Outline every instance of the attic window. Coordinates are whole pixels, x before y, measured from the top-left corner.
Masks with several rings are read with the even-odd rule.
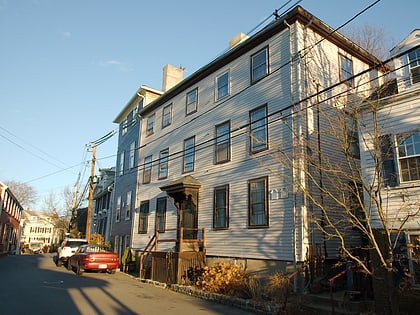
[[[410,70],[411,78],[413,84],[415,84],[420,82],[420,48],[417,48],[417,49],[413,51],[408,54]]]

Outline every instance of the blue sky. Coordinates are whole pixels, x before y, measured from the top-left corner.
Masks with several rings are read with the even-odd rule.
[[[0,181],[14,180],[27,183],[37,189],[39,201],[34,210],[41,210],[42,201],[52,192],[59,200],[65,187],[72,188],[81,172],[81,184],[86,183],[90,172],[91,153],[86,151],[86,144],[99,138],[118,127],[113,121],[141,84],[161,90],[163,66],[168,63],[185,68],[185,77],[190,75],[226,50],[229,40],[240,32],[248,33],[278,9],[287,4],[280,12],[297,3],[333,28],[339,27],[376,0],[305,0],[301,1],[271,0],[214,0],[210,1],[174,0],[149,1],[129,0],[0,0]],[[366,12],[354,20],[348,27],[368,25],[383,29],[389,38],[389,49],[418,27],[419,0],[405,0],[401,2],[381,0]],[[97,168],[115,166],[117,135],[97,148]]]

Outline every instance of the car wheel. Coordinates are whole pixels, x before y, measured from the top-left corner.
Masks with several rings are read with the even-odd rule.
[[[115,274],[116,273],[116,269],[110,269],[109,272],[111,274]]]
[[[67,268],[70,272],[71,271],[73,270],[72,266],[70,262],[70,260],[68,260],[67,264]]]
[[[80,265],[80,263],[78,263],[77,266],[77,275],[79,275],[79,276],[83,274],[83,270]]]
[[[61,267],[62,265],[62,261],[57,255],[57,258],[56,263],[57,267]]]

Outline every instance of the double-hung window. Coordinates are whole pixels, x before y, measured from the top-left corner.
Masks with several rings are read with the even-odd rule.
[[[420,132],[416,132],[408,134],[400,135],[397,136],[398,144],[398,156],[400,168],[401,177],[401,181],[405,182],[410,181],[420,180]]]
[[[150,183],[151,179],[152,163],[152,156],[147,156],[146,158],[145,156],[144,162],[143,179],[143,183]]]
[[[133,142],[132,142],[130,146],[129,159],[129,167],[130,169],[134,168],[135,164],[135,153],[136,145],[135,141]]]
[[[157,198],[156,205],[156,230],[159,232],[165,232],[166,218],[166,212],[167,200],[166,196],[161,198]]]
[[[354,83],[353,72],[353,64],[352,60],[340,54],[339,56],[340,62],[340,81],[346,81],[349,86],[353,87]]]
[[[224,229],[228,228],[229,224],[229,185],[217,187],[214,190],[214,202],[213,225],[213,229]]]
[[[420,82],[420,48],[417,48],[408,54],[410,71],[412,84],[415,84]]]
[[[131,219],[131,215],[132,201],[132,191],[128,191],[127,194],[126,205],[125,210],[125,220],[127,220]]]
[[[229,95],[230,91],[229,90],[229,72],[225,72],[225,73],[221,75],[216,78],[216,100],[218,100],[228,95]]]
[[[186,115],[192,114],[193,113],[197,111],[198,97],[198,88],[197,88],[187,93],[186,100]]]
[[[120,154],[119,159],[119,174],[121,177],[124,173],[124,161],[125,157],[124,152],[123,150]]]
[[[250,180],[248,184],[248,199],[249,207],[248,211],[249,217],[249,227],[264,227],[268,226],[268,207],[267,196],[268,178],[264,177],[258,179]]]
[[[139,234],[143,234],[147,233],[148,228],[148,224],[149,206],[149,202],[148,200],[146,201],[142,201],[140,205],[139,218],[138,232]]]
[[[268,47],[266,47],[255,54],[251,56],[251,82],[252,84],[256,82],[264,77],[268,75],[269,68],[268,65]]]
[[[152,135],[154,132],[154,122],[155,118],[154,114],[152,115],[147,118],[146,133],[147,136]]]
[[[128,118],[125,118],[121,125],[121,134],[124,135],[127,133],[128,129]]]
[[[118,196],[116,205],[115,220],[116,222],[120,222],[121,218],[121,196]]]
[[[230,122],[226,122],[224,123],[216,126],[216,137],[215,156],[215,160],[216,164],[226,162],[230,160]]]
[[[268,138],[267,115],[267,106],[263,106],[258,108],[250,112],[250,149],[252,153],[258,152],[264,150],[268,148]]]
[[[160,151],[159,162],[159,171],[158,178],[161,179],[167,178],[168,174],[168,162],[169,150],[167,147],[167,149]]]
[[[172,104],[169,104],[163,108],[162,115],[162,128],[166,128],[165,127],[170,125],[172,121]]]
[[[184,173],[193,171],[194,170],[195,150],[195,137],[192,137],[185,140],[184,141],[184,148],[183,155],[184,153],[183,160],[183,171]]]

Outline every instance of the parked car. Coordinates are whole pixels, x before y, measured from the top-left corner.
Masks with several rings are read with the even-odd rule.
[[[43,249],[44,243],[42,242],[38,242],[34,241],[36,242],[30,242],[28,247],[29,253],[34,254],[39,254],[43,253]]]
[[[111,251],[109,247],[105,245],[93,244],[80,246],[74,255],[69,258],[67,266],[69,270],[76,270],[77,275],[81,275],[85,270],[94,271],[105,271],[109,273],[114,274],[119,266],[119,258],[118,254]]]
[[[67,263],[70,256],[71,257],[76,252],[78,248],[82,245],[88,244],[88,242],[86,239],[74,238],[66,238],[62,243],[60,247],[58,247],[57,252],[56,260],[56,264],[60,267],[63,263]]]

